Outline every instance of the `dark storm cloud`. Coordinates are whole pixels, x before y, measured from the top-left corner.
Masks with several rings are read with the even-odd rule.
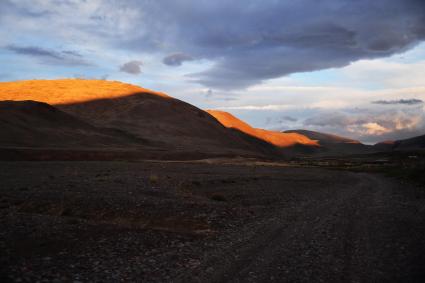
[[[46,57],[59,60],[63,59],[63,58],[60,54],[55,51],[48,50],[40,47],[32,46],[23,46],[25,47],[19,46],[10,45],[6,47],[7,50],[15,52],[16,54],[20,54],[33,56],[38,57]]]
[[[404,105],[412,105],[423,104],[424,102],[423,100],[417,99],[402,99],[398,100],[380,100],[371,102],[374,104],[389,105],[395,105],[399,104]]]
[[[142,61],[135,60],[124,63],[120,68],[120,71],[131,74],[136,75],[141,73],[141,69],[140,66],[143,65]]]
[[[64,30],[82,42],[88,38],[94,42],[119,50],[126,49],[163,56],[165,65],[178,66],[190,58],[172,53],[177,50],[194,58],[207,61],[210,69],[189,75],[189,79],[213,89],[230,89],[245,88],[267,80],[299,72],[305,72],[345,66],[357,60],[384,57],[403,52],[425,39],[425,0],[296,0],[233,0],[186,0],[182,1],[168,0],[155,1],[145,0],[106,0],[87,5],[88,1],[37,1],[35,5],[29,5],[26,1],[6,0],[0,2],[0,23],[8,23],[8,28],[19,30],[21,19],[30,19],[46,28],[38,32],[60,37]]]
[[[91,64],[82,58],[82,55],[75,51],[69,50],[61,51],[57,51],[36,46],[25,46],[7,45],[5,49],[20,55],[25,55],[35,57],[41,59],[41,62],[46,64],[63,65],[75,65],[90,66]]]
[[[147,29],[154,32],[146,32],[140,37],[127,42],[127,47],[135,48],[178,49],[197,58],[209,59],[215,64],[211,69],[191,75],[192,80],[213,88],[221,88],[225,89],[242,88],[259,83],[265,80],[279,77],[298,72],[305,72],[343,66],[360,59],[383,57],[405,51],[425,38],[425,2],[420,0],[372,0],[341,0],[260,1],[231,1],[219,0],[210,1],[175,1],[136,2],[149,18]]]
[[[164,64],[170,66],[181,66],[183,62],[188,61],[192,61],[193,59],[192,57],[186,54],[182,53],[176,53],[169,55],[164,58],[163,61]]]

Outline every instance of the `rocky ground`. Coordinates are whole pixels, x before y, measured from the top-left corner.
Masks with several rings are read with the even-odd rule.
[[[232,164],[200,162],[0,162],[0,282],[329,282],[421,282],[425,279],[425,189],[378,175],[319,169],[247,164]]]

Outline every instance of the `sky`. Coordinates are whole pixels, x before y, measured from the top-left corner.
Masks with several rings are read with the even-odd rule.
[[[425,1],[421,0],[232,0],[0,0],[0,82],[30,79],[80,78],[118,80],[163,92],[204,109],[219,109],[227,111],[255,126],[279,131],[302,128],[332,133],[360,140],[370,144],[380,141],[406,138],[425,134]]]

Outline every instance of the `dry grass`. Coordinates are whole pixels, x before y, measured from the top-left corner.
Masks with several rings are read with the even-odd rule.
[[[158,175],[154,174],[150,174],[148,178],[151,185],[154,185],[158,184],[160,179]]]
[[[249,135],[265,141],[279,147],[285,147],[292,146],[296,144],[300,144],[314,146],[319,146],[317,141],[312,140],[305,136],[297,133],[285,133],[277,132],[261,129],[254,128],[229,113],[223,111],[211,110],[207,110],[208,113],[216,118],[223,125],[228,128],[232,128],[237,129]]]
[[[138,93],[148,93],[164,97],[170,97],[163,93],[156,92],[133,85],[116,81],[94,80],[72,79],[63,79],[59,80],[32,80],[12,82],[0,82],[0,100],[31,100],[43,102],[53,105],[70,104],[102,99],[106,99],[123,97]]]

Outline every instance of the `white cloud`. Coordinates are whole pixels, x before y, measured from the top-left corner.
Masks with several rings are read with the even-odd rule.
[[[264,110],[277,111],[289,109],[293,107],[294,106],[288,105],[279,105],[271,104],[269,105],[252,105],[238,106],[220,107],[220,109],[225,110]]]
[[[346,80],[350,80],[357,84],[363,85],[372,84],[376,87],[386,88],[390,88],[423,87],[425,86],[424,76],[425,64],[425,60],[420,61],[413,63],[394,62],[389,59],[377,59],[373,60],[361,60],[341,69],[341,73],[345,78]]]
[[[365,133],[369,135],[382,135],[382,134],[390,132],[390,130],[382,126],[375,122],[368,122],[370,123],[366,123],[362,124],[362,127],[366,129]]]

